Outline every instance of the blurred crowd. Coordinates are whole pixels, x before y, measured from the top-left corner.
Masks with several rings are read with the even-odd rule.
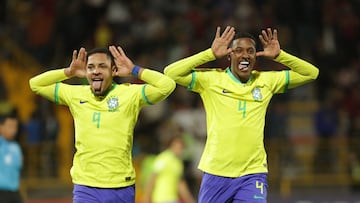
[[[320,69],[320,75],[315,83],[285,95],[276,96],[269,107],[268,120],[266,126],[266,139],[286,138],[294,134],[288,122],[291,115],[289,104],[295,101],[309,101],[317,105],[308,115],[313,121],[310,133],[314,136],[327,139],[335,137],[360,137],[360,131],[360,51],[360,0],[304,0],[300,1],[290,0],[173,0],[134,0],[130,1],[118,0],[5,0],[0,2],[0,35],[13,40],[25,51],[32,55],[45,70],[69,66],[72,51],[81,47],[88,49],[96,47],[106,47],[113,44],[122,46],[129,57],[139,65],[161,71],[169,63],[210,47],[217,26],[233,25],[238,30],[250,32],[257,36],[263,28],[271,27],[278,29],[281,48],[293,54],[312,62]],[[144,109],[141,114],[135,131],[134,156],[157,153],[162,150],[163,141],[173,134],[183,134],[187,145],[185,160],[188,167],[189,179],[198,177],[200,172],[196,168],[206,137],[205,114],[198,96],[179,86],[172,95],[164,102]],[[42,139],[54,144],[56,140],[56,131],[59,127],[52,113],[54,109],[52,105],[40,100],[40,104],[29,121],[24,124],[28,138],[27,153],[37,153],[36,142],[40,143]],[[227,60],[218,60],[207,65],[213,67],[228,67]],[[1,60],[11,59],[11,53],[1,48]],[[277,65],[260,59],[258,63],[266,63],[269,69],[278,69]],[[6,100],[6,88],[0,85],[1,100]],[[360,151],[354,151],[351,161],[356,161]],[[48,147],[46,153],[53,153],[54,147]],[[40,164],[39,159],[33,161]]]

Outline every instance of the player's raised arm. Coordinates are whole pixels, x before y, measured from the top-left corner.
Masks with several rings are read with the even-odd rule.
[[[293,88],[310,82],[316,79],[320,71],[315,66],[308,62],[304,60],[285,52],[284,50],[281,50],[280,45],[278,39],[278,33],[276,29],[273,30],[269,28],[265,29],[267,30],[263,30],[259,38],[263,46],[263,51],[257,52],[257,56],[263,56],[276,61],[286,66],[291,69],[289,72],[289,88]]]
[[[141,67],[136,65],[128,58],[123,50],[120,46],[116,47],[114,46],[110,46],[109,49],[114,57],[116,67],[116,71],[112,74],[115,76],[128,76],[133,75],[131,76],[137,77],[142,80],[148,84],[145,89],[145,95],[149,104],[153,104],[163,100],[173,92],[177,84],[170,78],[157,71]]]
[[[86,52],[84,48],[81,48],[79,51],[75,50],[73,51],[72,60],[69,67],[47,71],[35,76],[29,80],[29,84],[32,91],[49,99],[54,101],[54,97],[53,97],[55,89],[55,84],[62,81],[72,77],[78,77],[83,78],[86,74]]]
[[[215,38],[212,43],[211,48],[201,52],[194,55],[180,60],[173,63],[169,65],[165,68],[164,73],[170,77],[175,80],[175,82],[181,85],[187,86],[191,83],[192,77],[191,73],[193,69],[199,66],[215,59],[220,58],[228,54],[233,50],[229,46],[235,34],[235,28],[228,26],[221,35],[220,32],[220,27],[217,27]]]

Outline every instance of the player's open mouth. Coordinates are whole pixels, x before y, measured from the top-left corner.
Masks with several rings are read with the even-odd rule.
[[[248,70],[249,68],[249,64],[251,64],[247,61],[241,61],[238,66],[238,67],[240,71],[244,71],[244,72]]]
[[[97,78],[93,79],[92,80],[92,87],[94,91],[100,91],[102,86],[103,79]]]

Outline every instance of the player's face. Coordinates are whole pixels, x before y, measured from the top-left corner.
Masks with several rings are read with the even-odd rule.
[[[90,85],[92,92],[97,96],[104,96],[107,92],[107,91],[111,89],[113,80],[112,74],[114,67],[111,66],[111,60],[106,54],[102,53],[96,53],[89,56],[87,62],[87,69],[86,67],[87,73],[86,71],[88,81]]]
[[[236,77],[243,82],[247,82],[250,77],[251,73],[252,70],[256,62],[256,52],[255,43],[253,39],[249,38],[238,38],[233,41],[232,46],[233,50],[231,54],[230,53],[231,65],[231,70],[235,77]]]
[[[5,119],[4,123],[0,125],[0,134],[7,140],[13,140],[15,138],[18,128],[18,123],[17,119],[13,118],[9,118]]]
[[[174,152],[176,155],[176,156],[180,157],[182,154],[184,150],[185,146],[183,140],[179,139],[175,139],[177,140],[174,140],[172,145],[174,146],[172,147]]]

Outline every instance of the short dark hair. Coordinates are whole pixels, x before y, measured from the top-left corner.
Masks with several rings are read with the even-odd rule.
[[[92,49],[91,50],[87,52],[87,60],[89,57],[90,56],[94,54],[100,53],[105,54],[111,59],[111,64],[112,66],[115,65],[114,57],[113,56],[109,50],[109,49],[101,47],[100,48],[96,48]]]
[[[18,118],[17,113],[18,112],[14,109],[15,110],[11,110],[8,112],[0,113],[0,124],[4,124],[5,120],[10,118],[11,119],[16,119]]]
[[[234,39],[243,38],[250,38],[254,40],[256,43],[256,39],[253,34],[252,34],[248,32],[236,32],[235,37],[234,35]]]
[[[253,34],[252,34],[248,32],[247,32],[239,31],[241,32],[236,32],[234,37],[233,40],[233,41],[241,38],[249,38],[253,40],[254,42],[255,47],[257,47],[257,41]]]

